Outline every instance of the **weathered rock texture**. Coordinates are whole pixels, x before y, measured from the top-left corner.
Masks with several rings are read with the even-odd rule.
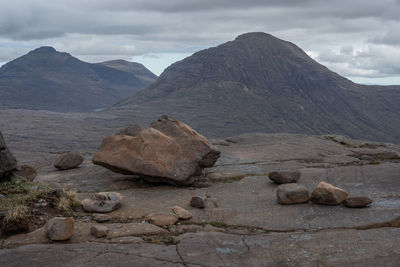
[[[61,170],[65,170],[72,169],[77,167],[83,162],[84,158],[79,152],[66,152],[68,153],[64,153],[57,158],[54,163],[54,167]]]
[[[111,135],[105,138],[102,143],[99,151],[93,156],[93,163],[101,165],[114,171],[126,174],[133,174],[151,182],[165,182],[173,184],[181,184],[186,185],[192,183],[192,177],[197,174],[203,168],[213,166],[220,154],[213,145],[211,145],[205,137],[199,134],[187,125],[169,116],[164,116],[157,121],[151,124],[150,128],[145,129],[139,132],[137,136],[119,135]]]
[[[341,203],[347,198],[348,194],[343,190],[330,184],[324,182],[320,182],[311,195],[311,201],[318,204],[331,205],[336,205]]]
[[[17,166],[17,162],[15,158],[11,153],[7,147],[4,140],[1,131],[0,133],[0,179],[9,176],[12,172],[16,170]]]

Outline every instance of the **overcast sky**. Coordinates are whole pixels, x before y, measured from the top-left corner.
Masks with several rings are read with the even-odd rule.
[[[0,64],[18,57],[39,46],[48,45],[69,53],[85,61],[96,62],[119,58],[141,62],[158,75],[168,65],[189,55],[196,51],[234,39],[237,35],[248,32],[261,31],[270,33],[280,38],[295,43],[320,63],[356,82],[383,84],[400,84],[400,0],[295,0],[291,1],[277,0],[100,0],[0,0]]]

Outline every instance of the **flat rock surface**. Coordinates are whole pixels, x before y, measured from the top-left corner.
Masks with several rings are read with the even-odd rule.
[[[48,244],[23,246],[12,250],[0,250],[0,266],[43,266],[43,262],[50,266],[160,266],[281,266],[397,266],[400,259],[400,228],[385,228],[366,230],[331,230],[316,232],[273,233],[254,235],[240,235],[211,232],[193,233],[184,234],[181,241],[176,245],[163,245],[140,242],[132,244],[113,244],[93,243],[52,245]]]
[[[208,183],[209,187],[179,187],[168,185],[156,185],[143,182],[136,177],[117,174],[91,163],[91,157],[106,134],[115,132],[122,125],[115,127],[108,123],[101,127],[96,122],[106,120],[100,114],[82,115],[65,114],[63,122],[82,127],[74,136],[54,113],[33,112],[30,136],[24,136],[23,131],[30,127],[18,122],[11,127],[2,116],[0,122],[9,147],[22,164],[29,164],[36,168],[38,173],[36,180],[54,187],[64,187],[78,192],[78,197],[84,199],[99,191],[120,192],[124,198],[122,208],[109,213],[111,220],[104,224],[111,230],[106,238],[90,237],[90,227],[95,221],[84,222],[78,220],[74,236],[65,244],[39,244],[45,242],[37,236],[28,241],[26,236],[18,236],[22,241],[6,246],[12,239],[3,242],[3,246],[15,248],[0,251],[0,264],[15,262],[15,266],[24,266],[29,259],[30,266],[55,265],[61,262],[66,266],[108,265],[113,264],[119,266],[133,265],[138,266],[160,265],[175,266],[216,266],[220,265],[241,266],[267,265],[296,266],[370,266],[396,266],[400,260],[400,185],[399,181],[400,165],[400,145],[347,140],[345,144],[319,136],[311,136],[295,134],[246,134],[226,140],[216,147],[221,151],[221,156],[214,167],[205,169],[198,181]],[[304,185],[311,192],[319,182],[324,181],[345,190],[351,196],[366,196],[373,200],[372,206],[362,209],[351,209],[344,206],[322,206],[310,203],[287,206],[276,204],[276,186],[266,175],[273,170],[292,170],[302,172],[298,183]],[[150,234],[130,230],[132,224],[140,224],[146,214],[154,212],[169,212],[175,204],[191,212],[192,217],[169,228],[161,228]],[[80,168],[59,172],[51,167],[52,161],[67,149],[69,143],[86,157]],[[205,209],[197,209],[190,206],[190,201],[193,196],[205,197]],[[36,122],[40,125],[44,124],[42,131],[49,131],[49,139],[45,139],[40,131],[36,131]],[[124,238],[123,244],[111,244],[117,238]],[[22,112],[21,119],[27,123],[29,115]],[[157,226],[144,224],[149,227]]]

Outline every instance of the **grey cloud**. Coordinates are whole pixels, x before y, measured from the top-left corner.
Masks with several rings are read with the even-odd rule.
[[[171,52],[176,53],[188,53],[234,39],[238,35],[245,32],[256,31],[268,32],[298,45],[339,73],[345,75],[356,73],[370,77],[374,75],[400,75],[397,68],[398,61],[388,55],[385,49],[396,55],[400,48],[400,39],[397,33],[400,26],[400,0],[339,0],[325,1],[315,0],[293,1],[271,0],[201,0],[171,0],[167,1],[145,0],[62,0],[58,1],[44,0],[0,0],[0,61],[6,61],[24,53],[29,49],[42,45],[51,45],[62,51],[93,61],[98,61],[118,57],[127,58],[137,55],[148,55]],[[19,47],[7,55],[7,49],[2,48],[5,44],[9,47]]]

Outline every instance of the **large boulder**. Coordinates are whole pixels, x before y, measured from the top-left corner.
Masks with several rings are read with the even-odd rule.
[[[7,177],[14,172],[17,168],[17,163],[16,159],[11,153],[7,147],[4,140],[2,135],[0,131],[0,180]]]
[[[65,170],[72,169],[77,167],[83,162],[84,158],[79,152],[67,152],[62,154],[55,160],[54,165],[54,167],[60,170]]]
[[[205,137],[199,134],[187,125],[169,116],[164,116],[157,121],[152,123],[150,127],[141,131],[136,136],[120,135],[122,134],[108,136],[103,140],[100,148],[93,158],[93,163],[103,166],[113,171],[125,174],[130,174],[137,175],[145,180],[152,182],[164,182],[181,185],[187,185],[193,182],[192,177],[199,174],[202,168],[213,166],[221,153],[212,145],[211,145]]]

